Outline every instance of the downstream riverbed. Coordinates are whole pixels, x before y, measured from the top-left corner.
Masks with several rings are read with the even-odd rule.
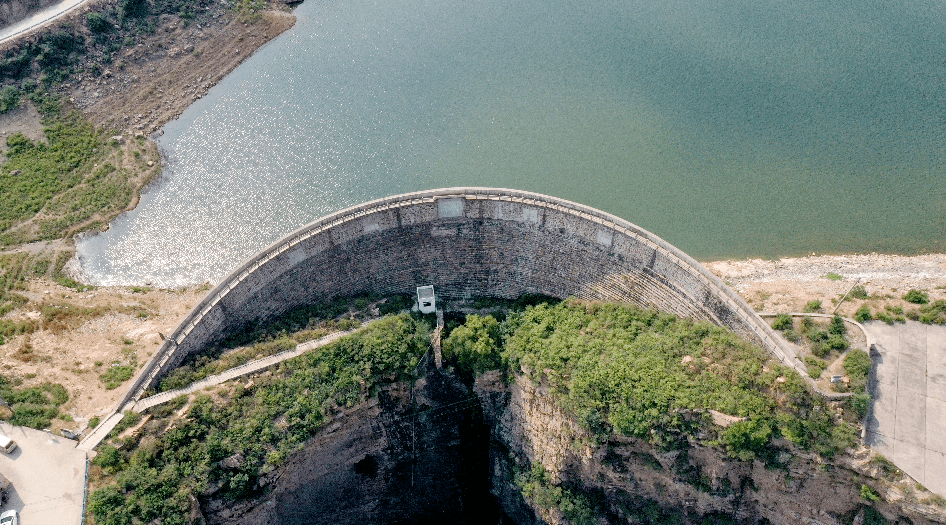
[[[588,5],[562,0],[443,2],[404,0],[380,3],[352,0],[343,5],[308,2],[296,9],[297,25],[260,50],[166,129],[159,142],[167,157],[163,181],[145,194],[136,210],[116,220],[108,232],[79,242],[82,271],[91,283],[172,286],[218,280],[243,259],[305,223],[346,206],[388,195],[444,186],[501,186],[552,194],[608,211],[650,230],[699,259],[875,251],[906,253],[945,250],[946,206],[946,92],[941,84],[946,75],[946,5],[929,0],[900,6],[876,1],[815,5],[798,1],[601,1]]]

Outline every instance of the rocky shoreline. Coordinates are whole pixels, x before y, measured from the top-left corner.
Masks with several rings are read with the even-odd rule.
[[[910,256],[871,253],[844,255],[814,255],[797,258],[784,258],[776,261],[759,259],[716,261],[703,263],[707,268],[740,293],[757,311],[779,313],[800,311],[811,301],[820,300],[825,307],[835,308],[842,297],[857,285],[863,286],[868,295],[866,302],[875,307],[916,307],[901,298],[910,289],[926,290],[931,301],[946,299],[946,254],[930,254]],[[865,302],[848,298],[839,307],[838,312],[850,316]]]

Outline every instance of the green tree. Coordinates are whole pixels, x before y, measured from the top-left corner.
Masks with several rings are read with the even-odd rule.
[[[471,314],[467,319],[465,324],[453,330],[443,344],[444,357],[455,360],[459,369],[464,373],[476,375],[486,371],[500,368],[502,364],[500,351],[501,333],[499,322],[490,315],[482,316]]]
[[[733,424],[724,430],[721,436],[730,456],[743,460],[750,460],[764,451],[772,436],[773,432],[771,421],[760,418],[750,418]]]

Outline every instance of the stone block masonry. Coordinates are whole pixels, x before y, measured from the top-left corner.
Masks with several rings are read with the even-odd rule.
[[[383,295],[413,293],[417,286],[434,284],[440,301],[489,296],[513,299],[525,294],[627,302],[725,326],[767,349],[777,358],[808,377],[796,354],[738,295],[696,261],[653,234],[615,216],[562,199],[516,190],[485,188],[450,188],[407,194],[376,200],[326,216],[288,235],[233,271],[190,313],[141,372],[120,405],[137,400],[188,355],[199,352],[249,323],[274,318],[297,306],[363,293]]]

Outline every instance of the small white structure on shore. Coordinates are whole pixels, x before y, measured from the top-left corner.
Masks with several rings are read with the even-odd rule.
[[[417,293],[418,307],[421,313],[428,314],[436,312],[436,306],[434,288],[431,284],[427,286],[422,286],[417,288]]]

